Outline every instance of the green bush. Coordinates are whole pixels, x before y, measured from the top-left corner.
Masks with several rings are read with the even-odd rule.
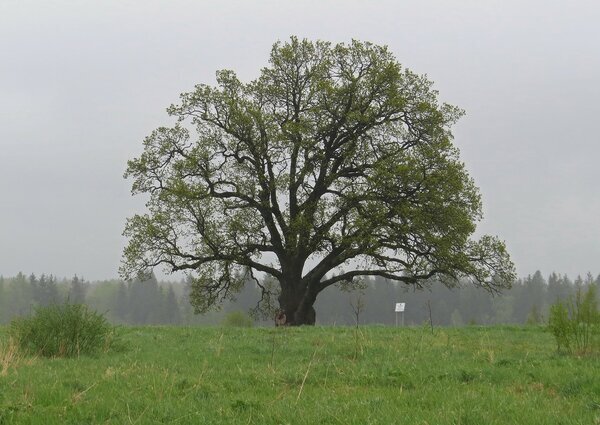
[[[72,357],[84,354],[94,354],[101,350],[107,350],[114,342],[114,329],[107,321],[104,316],[91,310],[87,306],[80,304],[63,304],[37,308],[32,316],[15,319],[10,324],[9,333],[20,349],[30,354],[48,357]]]
[[[241,311],[233,311],[235,312],[228,313],[225,317],[222,323],[224,326],[231,327],[252,327],[254,324],[254,320],[249,316],[245,313]]]
[[[577,291],[574,298],[570,297],[565,303],[559,301],[550,307],[549,328],[555,337],[559,351],[563,350],[570,353],[584,354],[598,348],[600,341],[600,312],[598,309],[598,303],[596,295],[596,287],[592,284],[585,293],[580,287]]]

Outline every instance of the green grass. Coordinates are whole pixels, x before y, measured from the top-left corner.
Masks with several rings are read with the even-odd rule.
[[[111,344],[113,333],[113,328],[102,315],[81,304],[70,304],[66,303],[44,307],[38,307],[32,316],[17,318],[12,321],[8,332],[10,337],[23,352],[44,357],[77,357],[83,354],[94,354],[103,349],[108,349]]]
[[[232,424],[600,424],[600,358],[596,356],[576,357],[556,354],[553,336],[539,327],[471,327],[460,329],[436,329],[433,336],[427,328],[409,328],[361,327],[357,336],[355,328],[329,327],[298,328],[220,328],[141,327],[122,329],[125,350],[75,359],[17,358],[2,366],[3,352],[7,352],[5,330],[0,331],[4,346],[0,351],[0,406],[0,424]]]

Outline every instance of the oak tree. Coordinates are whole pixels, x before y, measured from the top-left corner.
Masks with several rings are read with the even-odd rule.
[[[402,67],[387,48],[356,40],[346,45],[292,38],[286,43],[278,42],[272,47],[269,62],[256,79],[245,84],[230,70],[217,71],[217,86],[201,84],[181,96],[180,104],[171,106],[167,112],[178,120],[174,126],[157,128],[144,141],[144,153],[129,162],[126,176],[133,179],[132,193],[148,195],[147,213],[129,218],[124,234],[129,238],[120,272],[125,278],[161,265],[173,272],[188,271],[192,280],[191,300],[199,313],[235,294],[251,278],[261,287],[264,301],[276,296],[289,325],[315,324],[314,302],[321,291],[333,284],[351,285],[368,275],[419,287],[435,278],[450,286],[465,278],[495,292],[514,279],[514,268],[503,242],[492,236],[471,239],[482,213],[479,191],[465,169],[452,142],[451,127],[463,113],[459,108],[439,102],[431,81]]]

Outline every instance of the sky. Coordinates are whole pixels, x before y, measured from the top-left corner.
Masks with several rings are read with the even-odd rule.
[[[126,241],[122,234],[126,218],[144,210],[144,200],[130,195],[131,182],[123,179],[127,161],[142,153],[142,139],[156,127],[172,123],[164,110],[197,83],[214,84],[217,69],[234,69],[242,80],[251,81],[266,64],[272,43],[294,36],[338,42],[356,39],[388,46],[402,65],[433,80],[441,100],[461,107],[467,113],[454,128],[455,142],[468,169],[481,191],[485,213],[476,233],[497,235],[505,241],[520,276],[535,273],[598,274],[600,270],[600,135],[600,1],[436,0],[402,1],[310,0],[222,0],[218,1],[150,0],[57,1],[0,0],[0,275],[12,276],[20,272],[53,274],[60,277],[78,275],[90,280],[115,278]]]

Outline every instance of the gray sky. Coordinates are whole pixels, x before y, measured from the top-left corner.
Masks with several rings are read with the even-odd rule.
[[[128,160],[142,152],[141,140],[156,127],[170,122],[164,109],[197,83],[213,83],[215,69],[234,69],[244,81],[254,78],[266,63],[272,43],[292,35],[335,42],[357,39],[388,45],[403,65],[433,80],[442,100],[465,109],[467,114],[455,128],[456,143],[483,196],[485,216],[479,232],[495,234],[505,240],[521,277],[539,269],[545,274],[554,271],[571,275],[600,272],[600,139],[597,128],[600,117],[600,1],[446,1],[365,1],[332,0],[212,1],[54,1],[0,0],[0,274],[11,276],[20,271],[70,276],[76,273],[92,280],[115,277],[125,241],[121,235],[126,217],[144,209],[142,200],[129,196],[130,183],[121,178]]]

